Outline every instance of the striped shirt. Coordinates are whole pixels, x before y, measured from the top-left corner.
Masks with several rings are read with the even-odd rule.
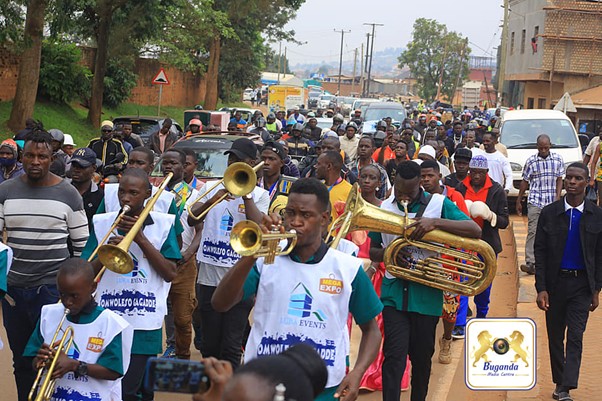
[[[70,240],[74,256],[79,256],[88,238],[88,225],[81,195],[69,182],[63,180],[59,184],[47,187],[32,187],[19,177],[0,184],[0,231],[5,227],[7,232],[7,245],[12,248],[14,255],[13,262],[8,277],[8,285],[27,288],[56,283],[56,274],[62,262],[70,257],[68,242]]]
[[[556,153],[550,152],[549,156],[545,159],[536,154],[529,157],[525,163],[523,170],[523,180],[529,182],[529,188],[528,203],[540,208],[542,208],[556,200],[556,181],[558,177],[562,177],[565,173],[564,162],[561,156]]]

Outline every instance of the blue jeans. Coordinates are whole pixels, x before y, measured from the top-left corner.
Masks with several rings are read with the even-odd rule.
[[[486,318],[488,313],[490,300],[491,284],[480,294],[474,296],[474,301],[477,309],[476,314],[476,318]],[[466,322],[468,305],[468,297],[464,296],[461,296],[457,314],[456,322],[455,326],[466,326]]]
[[[27,288],[9,286],[7,292],[10,297],[15,301],[15,305],[11,306],[6,299],[2,300],[3,323],[7,333],[9,344],[13,354],[13,366],[19,401],[26,401],[36,374],[32,366],[32,358],[23,357],[24,350],[39,320],[42,306],[58,302],[59,296],[56,285],[42,285],[37,287]]]

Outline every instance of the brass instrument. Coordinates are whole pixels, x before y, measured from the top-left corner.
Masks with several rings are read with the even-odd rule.
[[[202,218],[218,203],[222,201],[229,195],[238,197],[247,195],[252,192],[257,185],[257,172],[265,163],[261,162],[254,167],[252,167],[246,163],[242,162],[236,162],[227,167],[224,173],[224,177],[215,183],[195,200],[187,209],[189,216],[198,221]],[[192,207],[204,197],[222,183],[228,192],[222,196],[215,202],[200,214],[195,216],[192,211]]]
[[[128,251],[135,237],[143,227],[144,222],[159,198],[173,177],[173,173],[169,173],[165,178],[155,194],[148,202],[138,217],[136,222],[118,245],[107,244],[101,245],[95,251],[98,255],[99,260],[103,266],[96,279],[98,282],[106,268],[118,274],[126,274],[132,271],[134,267],[133,260]],[[123,211],[116,220],[111,229],[100,244],[104,242],[118,224],[125,213]]]
[[[230,243],[234,251],[243,256],[247,256],[264,257],[264,264],[273,264],[276,256],[289,254],[295,246],[297,241],[297,236],[294,230],[284,234],[280,233],[277,229],[273,230],[268,234],[264,234],[257,223],[249,220],[238,222],[233,228],[230,237]],[[288,244],[283,250],[279,244],[282,239],[290,239]]]
[[[54,391],[56,379],[51,379],[60,353],[67,353],[71,347],[74,340],[74,331],[72,326],[69,326],[64,332],[58,344],[54,349],[54,355],[39,368],[36,378],[33,384],[28,397],[28,401],[45,401],[50,400]],[[53,336],[50,346],[52,348],[57,340],[66,317],[70,313],[69,309],[65,309],[64,314]]]
[[[341,228],[334,240],[338,239],[352,231],[372,231],[401,236],[389,244],[385,249],[384,260],[387,271],[395,277],[456,294],[472,296],[485,290],[491,283],[495,275],[497,267],[496,255],[490,245],[481,240],[461,237],[441,230],[434,230],[428,233],[420,240],[411,240],[409,237],[414,230],[410,225],[415,222],[407,216],[407,203],[404,217],[369,204],[360,195],[359,187],[355,184],[346,202],[345,213],[335,221]],[[422,260],[412,261],[410,268],[397,265],[398,256],[405,248],[411,246],[434,253]],[[460,283],[451,279],[454,274],[461,278]]]

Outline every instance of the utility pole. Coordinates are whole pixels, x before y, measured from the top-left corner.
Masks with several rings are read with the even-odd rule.
[[[370,59],[368,69],[367,84],[367,88],[366,92],[368,97],[370,96],[370,88],[371,72],[373,57],[374,44],[375,34],[375,27],[378,26],[384,26],[384,24],[372,23],[365,23],[362,25],[371,25],[372,27],[372,33],[371,35],[372,39],[370,49]]]
[[[462,49],[460,53],[459,64],[459,68],[457,77],[452,96],[452,99],[450,103],[453,105],[456,95],[457,89],[459,85],[463,69],[464,55],[468,43],[468,39],[467,38],[463,45]]]
[[[509,0],[504,0],[504,16],[502,28],[501,49],[500,65],[498,67],[497,87],[498,91],[498,98],[497,102],[500,106],[504,100],[504,89],[505,75],[506,65],[508,46],[508,30],[509,8]]]
[[[281,44],[282,42],[280,40],[279,47],[278,65],[278,72],[277,81],[278,85],[280,84],[280,80],[281,62],[281,54],[282,56],[281,48]]]
[[[363,96],[364,75],[363,61],[364,57],[364,46],[362,42],[361,47],[360,60],[360,71],[361,69],[360,78],[360,90]]]
[[[342,64],[343,51],[344,39],[344,34],[352,32],[349,30],[346,31],[342,29],[338,31],[334,28],[334,32],[340,32],[341,34],[340,56],[339,70],[337,95],[340,96],[341,94],[341,84]]]
[[[287,58],[287,46],[285,46],[285,49],[283,63],[283,72],[284,78],[286,81],[287,67],[288,63]]]
[[[358,53],[358,48],[355,48],[354,53],[353,73],[352,77],[352,81],[351,92],[354,92],[355,88],[355,80],[357,63]]]
[[[366,33],[367,39],[366,50],[365,63],[362,72],[362,97],[366,97],[366,82],[364,79],[364,73],[367,74],[368,68],[369,53],[370,43],[370,37],[371,37],[370,33]]]

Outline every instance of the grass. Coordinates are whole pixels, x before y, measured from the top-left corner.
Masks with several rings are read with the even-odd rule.
[[[33,118],[42,121],[46,129],[57,128],[65,133],[73,136],[76,145],[85,146],[93,138],[99,136],[99,131],[86,121],[88,110],[79,104],[64,105],[42,101],[38,101],[35,106]],[[157,106],[146,106],[129,103],[125,103],[115,108],[103,108],[102,120],[128,115],[144,115],[153,116],[157,115]],[[6,123],[10,115],[12,102],[0,102],[0,140],[14,136],[7,127]],[[169,117],[183,124],[183,117],[184,111],[191,108],[185,108],[166,106],[161,106],[161,117]],[[249,107],[243,103],[229,104],[229,107]],[[218,108],[225,105],[218,104]]]

